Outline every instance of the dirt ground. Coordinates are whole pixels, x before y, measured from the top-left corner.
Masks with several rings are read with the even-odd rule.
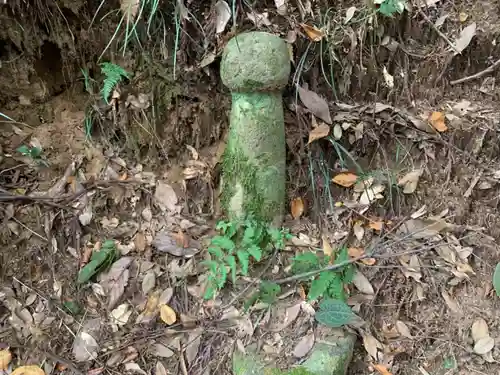
[[[499,301],[491,281],[500,257],[500,216],[498,212],[500,172],[499,93],[496,82],[499,51],[500,3],[495,0],[454,2],[449,0],[406,3],[405,11],[386,18],[372,2],[268,1],[253,5],[235,0],[236,17],[221,21],[221,9],[231,9],[233,2],[174,2],[132,1],[110,2],[50,0],[43,4],[39,1],[13,1],[0,5],[0,216],[0,371],[9,374],[22,365],[40,365],[46,374],[65,373],[97,375],[101,373],[210,374],[231,373],[231,352],[256,343],[264,354],[284,367],[301,361],[291,355],[301,337],[319,330],[313,316],[314,307],[304,299],[305,282],[286,283],[276,304],[242,311],[247,292],[255,289],[257,280],[287,277],[293,256],[308,249],[323,250],[348,245],[351,256],[372,253],[373,261],[355,264],[365,280],[350,286],[348,303],[364,323],[351,329],[359,336],[349,374],[500,374],[500,346]],[[294,235],[284,251],[276,254],[267,264],[256,265],[248,277],[226,287],[213,302],[202,299],[207,244],[222,214],[219,200],[220,164],[229,124],[230,94],[221,84],[218,71],[221,52],[230,37],[246,30],[264,30],[282,36],[289,44],[293,75],[284,93],[289,202],[285,225]],[[115,240],[121,257],[107,272],[83,284],[76,281],[80,271],[109,238]],[[109,102],[102,98],[101,62],[113,62],[132,74],[113,87]],[[312,103],[298,94],[297,85],[322,99],[330,108],[329,135],[317,135],[324,123]],[[368,182],[364,189],[334,183],[336,177],[347,171]],[[375,191],[380,186],[368,208],[360,204],[365,190]],[[130,36],[125,25],[138,28]]]

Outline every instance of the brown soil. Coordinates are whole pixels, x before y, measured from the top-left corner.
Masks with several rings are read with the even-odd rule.
[[[230,373],[231,350],[252,343],[283,365],[297,362],[290,354],[301,337],[318,329],[305,307],[285,330],[272,329],[283,317],[286,307],[303,302],[301,284],[287,285],[279,302],[269,310],[254,310],[241,321],[225,319],[230,301],[240,312],[245,298],[233,299],[253,278],[227,288],[216,301],[204,302],[197,291],[202,280],[206,245],[221,214],[219,204],[220,157],[224,149],[230,99],[218,76],[218,59],[225,42],[236,32],[256,28],[245,16],[247,6],[238,2],[239,16],[235,31],[215,35],[215,6],[184,1],[189,16],[181,15],[177,31],[173,4],[162,4],[163,19],[156,19],[150,30],[143,20],[123,55],[123,29],[106,50],[120,19],[118,2],[76,1],[50,0],[45,5],[38,1],[14,1],[0,7],[0,102],[0,208],[2,224],[0,231],[0,349],[8,346],[14,356],[12,367],[43,363],[45,372],[120,373],[132,362],[149,374],[162,364],[169,372],[187,374]],[[450,85],[452,81],[480,72],[500,57],[498,39],[500,2],[490,1],[454,3],[446,0],[424,10],[427,20],[414,7],[411,13],[342,27],[345,11],[353,2],[336,3],[330,24],[320,23],[321,4],[302,20],[299,9],[291,5],[287,17],[277,15],[273,1],[254,12],[269,11],[270,26],[258,26],[284,36],[294,30],[297,38],[291,46],[298,80],[328,100],[335,125],[345,127],[339,143],[347,151],[343,154],[324,138],[307,146],[312,117],[296,97],[292,81],[284,95],[289,174],[288,201],[301,197],[307,209],[299,220],[287,215],[286,224],[303,243],[277,255],[269,268],[255,267],[251,276],[274,279],[285,272],[294,254],[306,247],[319,248],[325,238],[334,247],[348,240],[351,247],[378,249],[375,265],[357,264],[376,292],[368,297],[350,285],[350,304],[366,324],[355,329],[360,338],[351,369],[352,374],[376,373],[373,364],[386,364],[392,374],[493,374],[500,371],[500,326],[496,318],[499,304],[490,280],[499,258],[500,228],[498,182],[500,169],[497,70],[464,84]],[[108,238],[117,239],[123,257],[131,256],[130,278],[119,303],[131,305],[132,315],[123,327],[111,323],[109,301],[96,290],[100,284],[79,286],[74,282],[91,249]],[[331,183],[332,177],[345,169],[359,174],[360,170],[387,186],[384,197],[362,214],[352,203],[353,191]],[[424,218],[435,216],[449,225],[437,238],[403,239],[397,229],[425,204]],[[154,298],[170,287],[173,296],[168,303],[177,314],[178,322],[167,329],[157,316],[148,324],[136,324],[136,319]],[[97,358],[77,363],[73,351],[75,338],[92,318],[100,322]],[[111,61],[135,74],[117,86],[110,105],[100,98],[102,78],[98,62]],[[466,24],[477,22],[477,34],[461,55],[453,56],[447,41],[429,24],[445,14],[449,16],[439,30],[453,41]],[[178,257],[154,251],[151,242],[165,231],[189,248],[200,250],[194,257]],[[485,356],[475,353],[471,325],[480,318],[485,320],[496,345]],[[441,133],[418,130],[411,119],[426,119],[434,111],[446,113],[447,130]],[[176,198],[173,210],[163,210],[154,199],[160,180],[168,184]],[[416,192],[405,194],[396,182],[407,172],[422,169]],[[322,43],[311,43],[297,21],[323,26],[327,35]],[[377,359],[364,347],[362,336],[373,335],[380,343]],[[38,160],[15,151],[21,145],[41,146],[43,152]],[[326,47],[336,54],[334,68],[335,92],[325,82],[330,76]],[[352,229],[357,220],[365,225],[365,237],[356,240]],[[452,242],[455,264],[437,249]],[[156,275],[153,290],[143,293],[150,269]],[[459,262],[455,249],[473,248],[469,257]],[[386,226],[382,232],[368,228],[369,221],[383,221]],[[382,73],[384,66],[394,79],[394,87],[388,88]],[[417,255],[420,268],[411,270],[407,263],[413,253]],[[76,302],[82,311],[77,315],[67,311],[67,302]],[[158,343],[170,348],[171,355],[158,356]],[[81,68],[97,83],[90,90]],[[82,225],[81,213],[92,212],[90,223]],[[350,142],[359,123],[364,125],[361,136]],[[218,57],[206,66],[201,63],[214,51]],[[392,105],[387,110],[373,111],[377,103]],[[399,321],[404,323],[412,335],[402,334]]]

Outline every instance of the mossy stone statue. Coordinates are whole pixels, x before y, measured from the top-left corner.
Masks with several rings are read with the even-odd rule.
[[[228,141],[223,159],[222,204],[230,220],[241,219],[250,214],[261,220],[278,225],[282,222],[285,200],[286,160],[284,124],[281,90],[287,85],[290,72],[289,52],[285,42],[277,36],[264,32],[249,32],[238,35],[229,41],[223,53],[221,64],[221,80],[232,92],[232,105]]]

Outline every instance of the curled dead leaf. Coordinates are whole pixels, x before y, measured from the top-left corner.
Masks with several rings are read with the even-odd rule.
[[[489,352],[494,348],[495,342],[493,338],[489,336],[482,338],[478,340],[473,349],[476,354],[480,354],[481,355],[485,354]]]
[[[445,117],[444,113],[435,111],[433,111],[428,120],[431,126],[439,132],[443,132],[447,130],[448,129],[445,123]]]
[[[329,125],[325,124],[326,123],[321,123],[316,127],[311,130],[309,134],[308,144],[312,143],[314,141],[325,137],[329,135],[330,129]]]
[[[321,41],[325,35],[325,33],[321,30],[313,26],[310,26],[306,24],[302,23],[300,23],[300,25],[306,34],[312,41],[317,42]]]
[[[310,333],[302,338],[295,347],[293,351],[293,355],[297,358],[301,358],[307,355],[314,345],[315,339],[314,333]]]
[[[384,222],[380,220],[378,221],[370,221],[368,225],[368,227],[372,229],[377,231],[381,231],[383,229],[384,223]]]
[[[450,310],[456,313],[460,313],[460,308],[456,301],[444,290],[441,293],[441,294],[447,305]]]
[[[353,186],[356,182],[358,178],[356,174],[348,172],[342,172],[333,177],[332,182],[344,187],[349,187]]]
[[[299,86],[297,86],[297,90],[301,101],[308,110],[315,116],[319,118],[328,124],[332,123],[330,112],[328,104],[325,99],[321,97],[315,92]]]
[[[390,373],[389,371],[385,365],[379,364],[373,364],[373,367],[379,374],[384,375],[392,375],[391,371]]]
[[[378,350],[379,348],[383,348],[382,345],[373,335],[369,334],[365,334],[364,336],[363,334],[363,344],[367,352],[373,359],[377,360],[378,358]]]
[[[120,8],[125,18],[125,21],[130,24],[134,21],[137,14],[139,8],[140,0],[120,0]]]
[[[304,204],[302,198],[298,197],[296,198],[294,198],[291,202],[291,213],[293,218],[296,219],[300,218],[304,212]]]
[[[396,323],[396,328],[400,335],[410,339],[414,338],[413,337],[407,325],[403,322],[399,320]]]
[[[374,289],[370,282],[365,275],[358,270],[354,275],[352,282],[357,289],[361,292],[365,294],[372,295],[376,294],[375,293]]]
[[[479,318],[474,321],[474,322],[471,328],[471,335],[473,339],[474,343],[476,343],[481,339],[489,336],[489,331],[488,326],[486,322],[483,318]]]
[[[410,194],[414,193],[417,187],[419,179],[423,172],[423,170],[422,169],[418,169],[408,173],[399,180],[398,183],[399,186],[403,186],[403,193],[406,194]]]
[[[2,349],[4,350],[0,350],[0,371],[6,371],[12,359],[12,355],[9,349]]]
[[[163,322],[167,323],[165,324],[171,325],[175,323],[177,319],[175,311],[168,305],[165,304],[160,307],[160,316]]]
[[[45,375],[45,373],[40,367],[33,365],[29,365],[31,366],[23,366],[19,367],[10,374],[12,375]]]

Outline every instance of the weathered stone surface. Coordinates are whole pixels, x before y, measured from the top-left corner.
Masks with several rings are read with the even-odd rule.
[[[252,32],[239,35],[229,41],[222,58],[221,67],[221,75],[223,83],[232,90],[232,106],[228,142],[223,160],[223,175],[222,204],[230,219],[237,219],[251,213],[261,219],[277,224],[281,222],[284,210],[286,170],[285,160],[286,156],[283,112],[281,90],[286,85],[290,71],[288,51],[285,41],[274,35],[263,32]]]
[[[262,357],[256,351],[256,347],[252,345],[246,348],[246,355],[236,350],[233,355],[233,373],[236,375],[347,375],[347,371],[352,358],[356,337],[342,329],[330,330],[327,335],[315,343],[307,359],[299,366],[286,370],[281,370],[273,367],[273,363],[266,363]]]

